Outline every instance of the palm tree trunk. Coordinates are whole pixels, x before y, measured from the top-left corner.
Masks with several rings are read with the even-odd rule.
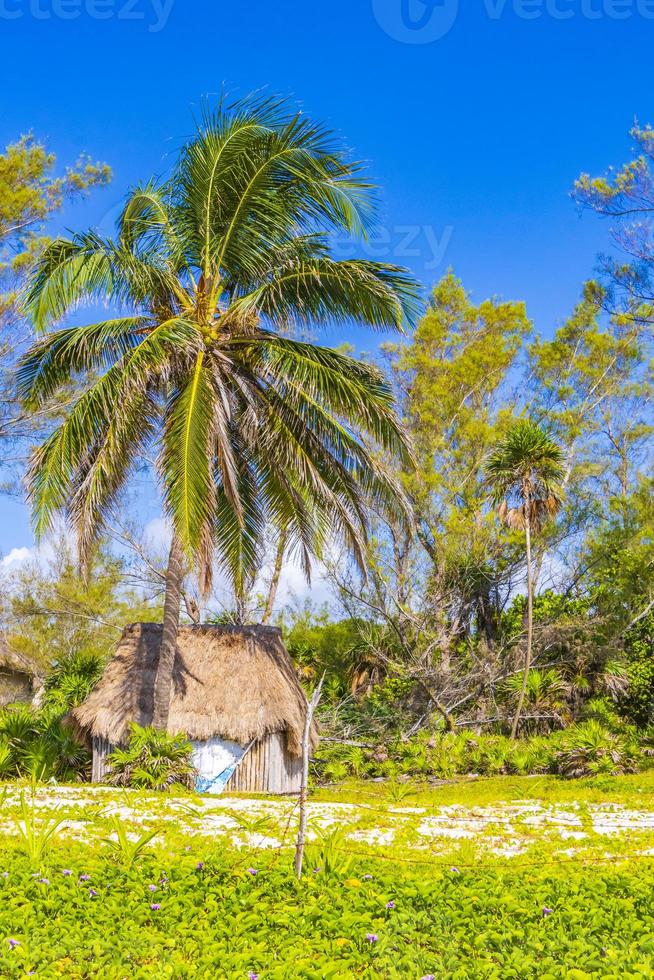
[[[524,703],[531,663],[533,630],[533,586],[531,544],[530,508],[530,502],[528,497],[525,502],[525,529],[527,572],[527,641],[525,657],[525,668],[518,703],[512,725],[511,738],[516,739],[520,718]]]
[[[181,592],[184,574],[183,567],[183,555],[180,542],[175,532],[173,532],[166,575],[166,584],[163,619],[163,628],[157,670],[154,687],[152,725],[159,729],[166,729],[169,715],[173,672],[180,616]]]
[[[286,530],[282,530],[279,536],[274,566],[269,586],[267,599],[261,622],[264,624],[268,623],[272,614],[280,580],[287,540]]]

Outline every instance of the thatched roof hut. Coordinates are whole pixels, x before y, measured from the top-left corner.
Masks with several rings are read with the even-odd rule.
[[[0,707],[18,701],[32,701],[42,681],[40,669],[28,659],[11,648],[3,637],[0,637]]]
[[[307,703],[278,629],[270,627],[186,626],[179,628],[168,728],[170,733],[183,732],[194,744],[194,762],[199,772],[198,789],[221,789],[229,779],[229,788],[238,791],[283,793],[298,791],[301,772],[301,745],[306,715]],[[153,692],[162,628],[161,624],[141,623],[126,627],[114,655],[96,687],[85,702],[71,713],[74,725],[92,743],[94,754],[93,779],[100,779],[106,773],[106,756],[114,747],[126,741],[130,723],[150,724],[153,711]],[[318,741],[314,730],[311,743]]]

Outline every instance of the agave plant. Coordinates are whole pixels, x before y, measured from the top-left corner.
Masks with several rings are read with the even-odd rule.
[[[103,838],[103,842],[112,850],[115,857],[127,870],[131,870],[136,863],[148,855],[147,845],[156,837],[159,832],[158,828],[135,835],[134,839],[128,834],[123,821],[119,816],[113,814],[108,818],[114,836]]]
[[[32,867],[39,867],[49,849],[52,842],[65,820],[64,816],[58,816],[56,812],[41,819],[37,819],[37,808],[35,798],[32,794],[29,803],[23,791],[21,792],[19,815],[12,818],[17,834],[18,840]]]
[[[392,390],[380,371],[341,352],[299,339],[298,330],[353,321],[383,330],[397,330],[416,316],[418,291],[412,276],[396,266],[361,260],[334,261],[329,252],[329,232],[362,235],[375,219],[370,184],[328,131],[274,98],[219,105],[184,147],[169,180],[137,187],[128,197],[113,240],[91,232],[55,241],[43,252],[24,303],[38,330],[45,330],[83,303],[109,303],[119,315],[89,325],[68,327],[46,335],[24,357],[18,375],[19,393],[28,409],[40,409],[76,377],[88,381],[63,422],[33,455],[27,478],[36,534],[43,535],[62,510],[75,530],[82,558],[88,555],[138,457],[147,451],[156,453],[163,500],[174,531],[168,566],[163,633],[154,696],[154,725],[166,728],[183,574],[191,562],[204,593],[209,589],[215,551],[240,596],[258,568],[266,528],[272,523],[307,569],[328,534],[338,534],[362,562],[369,502],[400,515],[408,506],[402,490],[381,465],[375,447],[408,460],[406,440],[394,410]]]

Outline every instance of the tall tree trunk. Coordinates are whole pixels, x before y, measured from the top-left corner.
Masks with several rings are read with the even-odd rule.
[[[157,670],[154,687],[152,724],[155,728],[166,729],[168,720],[172,690],[172,680],[180,615],[181,593],[184,574],[183,563],[183,554],[180,541],[175,532],[173,532],[166,575],[166,586],[163,619],[163,628]]]
[[[287,534],[286,530],[282,530],[279,535],[275,560],[272,575],[269,586],[267,599],[261,622],[266,625],[271,618],[280,580],[287,540]]]
[[[531,544],[530,502],[528,497],[525,504],[525,532],[527,567],[527,641],[525,657],[525,667],[521,689],[511,732],[511,738],[516,739],[520,718],[524,703],[531,664],[533,629],[533,586]]]

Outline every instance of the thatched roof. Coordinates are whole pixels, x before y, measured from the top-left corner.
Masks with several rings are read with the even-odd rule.
[[[294,755],[300,755],[306,711],[306,700],[278,629],[270,627],[185,626],[179,628],[168,729],[170,733],[183,731],[192,740],[204,740],[216,736],[244,744],[274,732],[286,731],[289,751]],[[162,628],[160,624],[140,623],[126,627],[113,657],[99,682],[85,702],[71,712],[73,724],[85,735],[106,738],[112,745],[125,741],[130,721],[144,726],[151,722],[153,709],[153,690]]]
[[[26,657],[12,649],[5,640],[4,637],[0,636],[0,673],[20,673],[25,675],[29,678],[41,679],[42,675],[42,671],[40,667]]]

